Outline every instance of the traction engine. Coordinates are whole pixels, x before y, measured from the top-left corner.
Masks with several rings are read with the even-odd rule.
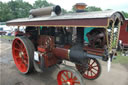
[[[100,59],[104,61],[108,61],[108,59],[112,59],[114,55],[114,51],[112,51],[114,46],[115,46],[116,49],[116,41],[118,41],[119,32],[120,26],[122,23],[122,16],[120,13],[116,12],[89,12],[87,15],[86,12],[82,12],[74,14],[60,15],[61,11],[60,6],[56,6],[54,7],[50,7],[44,8],[34,9],[30,11],[30,15],[28,19],[14,20],[7,22],[7,25],[18,26],[26,26],[25,32],[22,32],[18,30],[16,33],[16,37],[13,41],[12,46],[12,52],[14,61],[16,65],[16,66],[21,73],[26,74],[31,73],[34,69],[38,72],[42,72],[46,70],[46,69],[56,65],[63,65],[63,61],[69,61],[74,63],[75,64],[75,68],[70,66],[64,65],[64,67],[58,72],[57,79],[58,85],[85,85],[83,82],[83,78],[91,80],[97,79],[100,76],[101,72],[101,65],[99,61],[96,59]],[[114,28],[118,28],[117,35],[118,36],[114,36]],[[80,8],[86,4],[81,4]],[[97,15],[96,17],[90,15]],[[113,42],[115,42],[114,45],[113,47]],[[79,4],[76,5],[79,7]],[[107,16],[112,15],[109,17]],[[101,16],[98,15],[101,14]]]

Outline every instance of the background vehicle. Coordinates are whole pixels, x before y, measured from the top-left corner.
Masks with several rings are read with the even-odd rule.
[[[5,35],[6,33],[7,32],[3,30],[3,27],[0,27],[0,35]]]
[[[121,26],[119,38],[119,46],[118,44],[120,51],[121,49],[124,53],[125,55],[127,53],[128,56],[127,50],[128,52],[128,37],[127,39],[128,35],[128,19],[125,19],[125,20],[122,26]],[[126,53],[125,54],[125,52],[126,52]]]

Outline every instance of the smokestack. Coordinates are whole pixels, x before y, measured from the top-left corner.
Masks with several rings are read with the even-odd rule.
[[[60,15],[61,11],[61,7],[58,5],[55,6],[47,7],[43,8],[39,8],[30,10],[30,15],[34,16],[32,17],[37,17],[51,15],[53,11],[55,13],[53,14]]]
[[[76,3],[74,6],[76,10],[77,13],[81,12],[85,12],[85,10],[87,6],[87,4],[83,3]]]

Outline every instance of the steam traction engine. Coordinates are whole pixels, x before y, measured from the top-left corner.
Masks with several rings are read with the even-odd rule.
[[[27,74],[33,71],[33,69],[34,69],[39,72],[43,71],[47,68],[48,68],[57,64],[61,64],[63,60],[66,60],[75,63],[76,67],[77,70],[71,67],[67,66],[66,67],[61,69],[57,77],[58,85],[85,85],[83,82],[83,77],[90,80],[94,80],[94,79],[98,78],[101,72],[101,68],[100,64],[96,58],[104,60],[102,61],[107,61],[108,59],[112,59],[116,52],[112,49],[116,49],[119,34],[120,26],[121,26],[124,19],[124,18],[120,12],[110,11],[88,12],[82,12],[78,13],[66,14],[65,15],[61,14],[61,10],[60,6],[54,6],[56,7],[51,7],[35,9],[30,11],[30,15],[29,18],[25,18],[8,21],[7,24],[9,26],[26,26],[25,32],[23,32],[17,31],[16,36],[16,37],[13,41],[12,48],[12,52],[14,61],[19,71],[24,74]],[[114,29],[118,29],[117,30],[116,36],[113,35],[114,31]]]

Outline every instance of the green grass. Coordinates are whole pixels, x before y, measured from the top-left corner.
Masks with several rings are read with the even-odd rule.
[[[128,64],[128,56],[122,56],[120,51],[119,53],[118,51],[118,55],[115,60],[114,58],[113,61],[115,63]]]
[[[4,35],[0,37],[0,38],[10,40],[12,40],[16,37],[12,36],[8,36]]]

